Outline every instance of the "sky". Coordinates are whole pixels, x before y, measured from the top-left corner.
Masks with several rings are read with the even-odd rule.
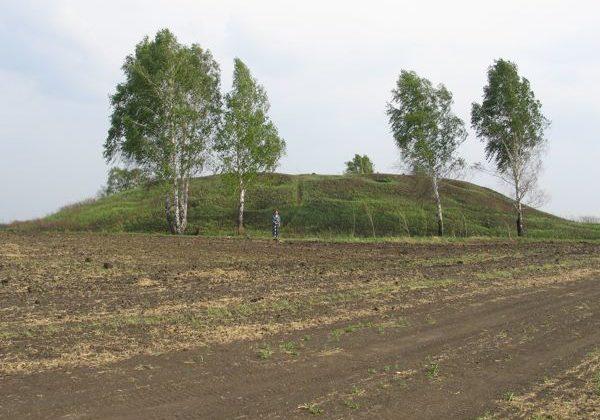
[[[475,1],[322,1],[246,1],[158,0],[151,1],[1,0],[0,13],[0,223],[44,216],[64,205],[94,196],[105,182],[108,168],[101,154],[109,123],[109,96],[123,79],[120,65],[144,36],[152,36],[161,28],[170,28],[182,43],[197,43],[211,51],[221,67],[223,92],[230,88],[234,57],[241,58],[267,91],[271,104],[271,116],[287,143],[287,152],[278,172],[339,174],[355,153],[370,155],[378,172],[399,172],[399,158],[384,110],[401,69],[412,70],[436,83],[443,83],[454,93],[455,111],[470,127],[471,102],[480,102],[488,68],[496,58],[504,58],[516,62],[522,75],[528,78],[546,116],[553,122],[546,134],[548,143],[540,185],[550,197],[542,209],[564,216],[600,215],[600,3],[596,1],[531,0]],[[469,128],[469,136],[459,152],[470,163],[484,162],[483,145]],[[471,172],[466,180],[505,191],[495,178]]]

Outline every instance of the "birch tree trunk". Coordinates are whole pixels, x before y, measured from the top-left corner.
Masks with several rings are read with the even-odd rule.
[[[165,206],[167,220],[170,232],[174,234],[183,234],[187,227],[187,213],[189,193],[189,179],[185,178],[186,179],[175,179],[172,185],[172,189],[166,193]]]
[[[524,235],[523,220],[523,213],[521,200],[523,196],[521,189],[521,177],[517,176],[518,172],[513,170],[514,175],[513,176],[514,180],[515,194],[515,207],[517,214],[517,218],[516,222],[517,228],[517,235],[520,237]]]
[[[517,226],[517,233],[519,237],[523,236],[524,234],[523,218],[523,214],[522,205],[520,200],[517,200],[516,206],[517,212],[517,218],[516,222]]]
[[[434,197],[436,202],[437,210],[437,215],[438,235],[443,237],[444,232],[443,217],[441,201],[438,188],[438,183],[437,176],[433,175],[432,178],[432,184]]]
[[[179,192],[180,195],[179,200],[179,211],[178,234],[184,233],[187,227],[187,221],[188,201],[189,181],[188,177],[181,180]]]
[[[173,223],[171,230],[172,233],[179,234],[180,232],[179,226],[180,220],[180,206],[178,182],[177,177],[173,181],[173,188],[172,192],[173,196],[173,204],[172,209],[173,213],[172,217]]]
[[[245,194],[246,192],[245,187],[243,181],[240,181],[240,193],[239,202],[238,225],[238,233],[239,235],[243,235],[245,230],[243,222],[244,211],[245,201]]]

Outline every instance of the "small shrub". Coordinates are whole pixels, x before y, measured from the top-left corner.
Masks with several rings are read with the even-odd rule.
[[[268,359],[272,356],[274,352],[273,351],[268,344],[264,346],[259,348],[258,351],[258,357],[263,360],[267,360]]]
[[[508,391],[506,392],[505,392],[503,397],[505,401],[509,402],[513,401],[515,396],[514,392]]]
[[[355,410],[359,408],[359,404],[354,401],[350,399],[346,400],[344,400],[344,405],[351,409]]]
[[[324,410],[316,403],[308,403],[301,405],[297,408],[308,411],[311,414],[315,415],[319,415],[323,414]]]
[[[439,364],[436,362],[431,362],[426,368],[426,376],[431,379],[436,378],[439,374]]]

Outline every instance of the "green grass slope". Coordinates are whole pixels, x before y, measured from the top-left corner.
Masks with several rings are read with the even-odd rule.
[[[248,193],[245,217],[248,233],[268,235],[270,231],[270,216],[273,208],[279,208],[282,215],[284,236],[345,237],[428,236],[436,233],[435,209],[426,183],[412,176],[375,174],[369,177],[271,174],[261,176],[255,186]],[[166,232],[163,192],[159,186],[149,186],[68,206],[45,218],[12,226],[19,229],[108,231],[113,232]],[[492,190],[462,181],[446,180],[441,189],[447,236],[514,236],[514,216],[511,203],[506,197]],[[189,231],[204,234],[232,234],[235,228],[236,212],[235,196],[224,184],[218,175],[194,179],[190,186]],[[600,225],[571,222],[537,210],[525,209],[527,236],[542,238],[600,238]]]

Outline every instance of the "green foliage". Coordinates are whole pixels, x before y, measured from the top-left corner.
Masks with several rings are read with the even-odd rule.
[[[143,185],[149,181],[148,177],[141,169],[137,168],[130,169],[124,168],[114,167],[110,169],[107,180],[107,184],[103,191],[103,195],[110,195],[137,187]]]
[[[441,199],[439,193],[438,180],[460,167],[464,167],[464,161],[456,155],[458,147],[465,140],[467,135],[463,121],[452,112],[453,96],[442,83],[434,88],[429,80],[420,77],[414,72],[402,71],[397,82],[396,87],[392,92],[392,101],[388,106],[389,119],[393,134],[403,159],[412,169],[415,174],[423,174],[429,178],[432,184],[432,191],[436,202],[438,233],[441,237],[444,233],[444,228]]]
[[[248,187],[252,185],[257,175],[263,172],[272,172],[277,166],[279,161],[285,150],[285,141],[279,137],[278,131],[268,115],[270,106],[265,90],[252,76],[248,68],[240,59],[236,58],[234,62],[233,88],[226,96],[226,106],[224,122],[214,147],[220,160],[220,169],[230,188],[239,193],[237,233],[241,235],[244,231],[245,197]]]
[[[532,196],[537,188],[538,174],[541,168],[540,153],[545,143],[544,132],[550,122],[542,114],[540,101],[536,99],[528,80],[519,76],[517,67],[514,63],[499,59],[488,69],[488,85],[484,87],[484,96],[482,104],[473,103],[472,108],[472,125],[476,130],[477,136],[485,142],[486,159],[495,163],[497,175],[509,185],[514,195],[514,204],[517,214],[517,232],[520,237],[524,232],[522,201],[528,197],[532,203],[539,197]]]
[[[395,88],[392,92],[392,101],[388,105],[387,113],[394,137],[404,159],[414,171],[422,171],[431,176],[441,177],[447,175],[448,171],[463,162],[456,155],[457,148],[465,140],[467,135],[463,121],[452,112],[453,101],[451,92],[442,84],[435,88],[428,79],[419,77],[415,72],[402,70]]]
[[[353,410],[355,410],[359,408],[360,407],[359,404],[351,399],[347,399],[343,401],[344,405]]]
[[[299,406],[298,408],[302,410],[305,410],[311,414],[316,415],[320,415],[324,413],[324,410],[316,403],[307,403]]]
[[[374,170],[374,166],[371,160],[367,155],[363,155],[355,154],[354,158],[350,161],[346,162],[346,169],[345,173],[350,174],[360,175],[373,174]]]
[[[125,82],[118,84],[115,93],[111,98],[112,109],[111,124],[104,147],[104,157],[110,162],[118,156],[138,166],[168,187],[165,191],[166,218],[171,232],[182,233],[187,225],[188,190],[190,177],[201,172],[207,159],[213,137],[219,124],[221,111],[220,82],[220,70],[210,52],[195,44],[188,46],[181,45],[169,30],[164,29],[158,32],[152,41],[147,37],[136,46],[135,53],[127,57],[122,68],[125,74]]]
[[[279,137],[278,131],[268,115],[270,106],[265,89],[252,76],[248,67],[237,57],[234,62],[233,88],[227,95],[225,99],[226,107],[223,126],[219,133],[214,147],[221,162],[221,172],[227,175],[226,179],[230,177],[237,188],[241,183],[245,187],[249,186],[258,173],[274,171],[285,150],[285,141]]]
[[[110,99],[113,110],[110,129],[104,147],[104,156],[109,161],[119,155],[128,160],[134,161],[141,167],[161,179],[170,179],[174,176],[179,176],[179,170],[191,175],[201,169],[205,160],[208,143],[215,131],[220,117],[220,69],[210,53],[195,43],[188,47],[180,44],[169,30],[165,29],[158,32],[152,41],[147,37],[136,46],[135,53],[127,57],[122,68],[125,75],[125,82],[118,84],[115,93]]]
[[[274,352],[268,344],[258,348],[258,357],[263,360],[267,360],[268,359],[272,356]]]
[[[426,368],[426,376],[431,379],[438,377],[440,368],[439,369],[439,364],[436,362],[431,362]]]
[[[430,197],[423,198],[415,193],[416,178],[412,176],[378,175],[359,177],[338,176],[265,174],[257,177],[254,185],[250,188],[246,216],[247,229],[251,235],[266,236],[270,234],[271,210],[276,206],[281,210],[283,222],[282,231],[286,237],[349,238],[372,237],[372,226],[364,204],[369,210],[377,237],[412,236],[429,236],[435,233],[434,203]],[[157,185],[135,188],[106,197],[65,207],[56,213],[43,219],[9,227],[22,229],[79,230],[117,232],[165,232],[164,216],[161,205],[164,201],[161,188]],[[482,236],[508,237],[512,235],[511,200],[495,191],[465,182],[446,180],[443,185],[447,235],[451,237]],[[235,198],[223,193],[224,182],[221,176],[209,176],[191,180],[188,233],[198,232],[209,235],[229,235],[235,232]],[[577,238],[600,239],[600,225],[568,221],[527,207],[525,211],[529,219],[529,236],[535,238]],[[379,182],[382,176],[387,182]]]
[[[503,396],[504,400],[508,402],[512,402],[513,401],[515,397],[515,393],[511,391],[508,391],[503,394]]]
[[[488,70],[488,84],[484,88],[484,95],[482,104],[472,103],[472,125],[476,130],[477,135],[485,142],[485,149],[487,160],[494,161],[499,171],[504,172],[509,171],[517,158],[527,159],[534,149],[541,145],[544,141],[544,131],[549,123],[542,113],[540,101],[536,99],[527,79],[519,76],[517,65],[507,60],[499,59]]]

